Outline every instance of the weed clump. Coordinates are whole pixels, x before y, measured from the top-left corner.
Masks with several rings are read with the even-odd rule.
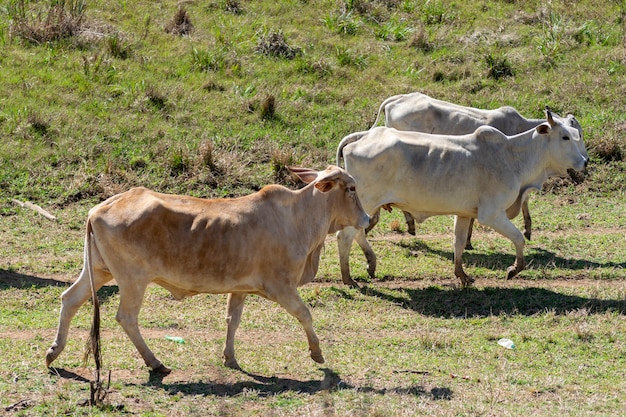
[[[44,119],[43,117],[38,114],[31,114],[28,118],[28,123],[32,131],[38,135],[43,137],[48,133],[50,126],[49,122]]]
[[[506,57],[498,57],[491,54],[486,56],[485,60],[488,67],[488,76],[493,79],[498,80],[502,78],[514,76],[514,72],[511,66]]]
[[[410,46],[414,48],[422,51],[426,53],[432,52],[435,48],[434,43],[430,41],[428,33],[424,29],[423,27],[419,27],[418,29],[413,32],[413,35],[409,43]]]
[[[270,120],[276,117],[276,101],[274,95],[269,95],[262,101],[261,106],[260,115],[262,120]]]
[[[175,35],[181,36],[188,35],[192,32],[194,27],[192,23],[188,13],[184,7],[179,7],[176,13],[173,18],[165,27],[165,32]]]
[[[129,58],[131,56],[132,50],[131,44],[125,41],[120,34],[116,33],[112,35],[107,37],[106,44],[106,48],[108,52],[112,57],[124,60]]]
[[[295,185],[300,182],[291,173],[288,169],[288,166],[293,166],[295,162],[294,151],[292,148],[282,148],[278,147],[273,150],[271,157],[271,164],[274,180],[278,183]]]
[[[224,11],[237,15],[244,13],[242,8],[239,0],[225,0],[224,3],[223,7]]]
[[[13,19],[13,23],[10,29],[10,34],[37,45],[69,38],[79,33],[82,29],[83,21],[86,5],[86,0],[61,0],[56,2],[52,2],[48,9],[39,13],[33,18],[28,17],[31,13],[26,11],[25,0],[18,0],[11,5],[9,13]]]
[[[598,142],[594,144],[592,150],[594,154],[604,162],[617,161],[623,161],[623,156],[622,149],[617,141],[613,139],[599,138]]]
[[[291,60],[298,56],[302,53],[301,48],[291,47],[287,44],[283,34],[280,30],[279,32],[271,32],[265,35],[259,37],[258,43],[256,48],[256,52],[267,56],[271,56]]]

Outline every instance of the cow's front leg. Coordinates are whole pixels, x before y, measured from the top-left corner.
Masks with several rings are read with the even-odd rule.
[[[471,218],[455,216],[455,224],[454,231],[455,229],[454,248],[454,272],[456,277],[460,279],[462,286],[466,287],[474,283],[474,279],[467,275],[463,269],[462,262],[462,257],[467,240],[469,227],[471,226]]]
[[[349,260],[350,251],[354,238],[358,231],[357,229],[351,227],[347,227],[337,232],[338,250],[342,280],[344,284],[354,287],[358,287],[358,284],[351,278]]]
[[[245,300],[248,294],[235,294],[231,293],[228,297],[227,306],[227,314],[226,318],[227,324],[227,334],[223,354],[223,362],[226,367],[236,369],[240,369],[235,357],[234,341],[236,331],[240,323]]]
[[[508,268],[506,278],[511,279],[525,268],[524,251],[525,240],[522,234],[508,218],[504,212],[495,215],[491,218],[485,218],[483,222],[480,218],[478,219],[481,223],[493,228],[497,232],[510,239],[514,245],[516,250],[516,259],[513,265]]]
[[[266,287],[266,297],[277,302],[299,321],[305,331],[310,351],[310,357],[317,363],[325,363],[319,344],[319,340],[313,328],[311,313],[306,305],[300,297],[296,289],[290,287],[283,286],[279,287]]]

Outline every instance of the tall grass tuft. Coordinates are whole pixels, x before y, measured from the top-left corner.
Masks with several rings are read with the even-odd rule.
[[[262,120],[270,120],[276,118],[276,101],[275,96],[270,94],[264,98],[261,104],[260,115]]]
[[[565,52],[565,39],[566,25],[562,17],[555,12],[550,12],[548,22],[544,21],[543,24],[542,35],[536,41],[538,49],[544,60],[544,66],[548,68],[555,67],[562,59],[563,55]]]
[[[485,61],[488,67],[488,76],[496,80],[507,77],[512,77],[515,75],[513,69],[511,65],[508,61],[506,57],[502,56],[496,56],[492,54],[489,54],[485,57]]]
[[[167,23],[165,27],[165,32],[175,35],[181,36],[188,35],[192,32],[194,27],[187,11],[184,7],[180,6],[177,11],[172,20]]]
[[[302,54],[301,48],[295,47],[290,47],[287,43],[284,35],[282,31],[270,31],[269,33],[261,34],[259,35],[256,50],[257,53],[268,56],[283,58],[290,60]]]
[[[123,38],[118,32],[106,38],[106,47],[107,51],[112,57],[124,60],[130,58],[132,51],[132,45]]]
[[[31,13],[26,6],[26,0],[18,0],[15,2],[11,2],[8,11],[10,16],[13,20],[13,24],[10,29],[10,35],[23,39],[32,44],[43,44],[47,42],[52,42],[71,37],[77,34],[81,31],[86,7],[86,0],[59,0],[51,3],[45,11],[37,13]]]

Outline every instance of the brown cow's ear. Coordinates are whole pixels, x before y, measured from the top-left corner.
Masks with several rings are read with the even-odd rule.
[[[302,181],[306,183],[310,183],[317,179],[318,175],[318,172],[314,170],[306,168],[294,167],[287,167],[289,171],[293,173],[299,177]]]
[[[540,134],[548,134],[548,133],[550,129],[550,125],[546,123],[542,123],[536,127],[536,131]]]
[[[335,181],[334,179],[327,179],[319,181],[315,185],[315,186],[319,191],[323,192],[327,192],[331,190],[333,188]]]

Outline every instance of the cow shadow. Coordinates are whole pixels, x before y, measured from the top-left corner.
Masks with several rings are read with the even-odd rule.
[[[359,392],[383,395],[389,393],[418,396],[426,399],[441,400],[451,400],[454,392],[448,387],[435,387],[427,390],[424,386],[414,384],[404,387],[378,388],[371,386],[357,386],[344,382],[338,373],[327,367],[320,370],[325,374],[321,380],[314,379],[302,381],[294,379],[273,376],[269,377],[241,370],[241,372],[253,380],[230,383],[208,382],[187,382],[163,383],[163,376],[151,374],[150,378],[144,385],[150,386],[162,389],[170,395],[236,396],[248,392],[253,392],[260,397],[268,397],[287,392],[312,395],[323,392],[332,392],[340,390],[358,390]]]
[[[583,270],[593,268],[611,268],[626,269],[626,261],[622,262],[607,262],[601,263],[584,259],[568,258],[560,256],[553,252],[540,248],[527,246],[525,256],[528,267],[554,267],[575,270]],[[471,266],[478,266],[497,271],[505,269],[514,263],[515,259],[514,251],[512,248],[510,253],[484,253],[474,249],[464,251],[463,256],[464,265]],[[429,253],[448,260],[452,263],[454,258],[453,250],[447,251],[430,247],[425,242],[418,239],[407,241],[400,241],[395,244],[412,252]]]
[[[52,287],[67,287],[71,286],[72,282],[68,282],[51,278],[43,278],[31,275],[24,274],[17,272],[0,268],[0,290],[6,290],[11,288],[16,289],[26,289]],[[101,301],[104,301],[119,292],[119,289],[117,285],[105,285],[98,291],[98,295]]]
[[[24,289],[32,288],[55,287],[67,287],[71,285],[70,283],[52,278],[42,278],[13,271],[0,268],[0,290],[11,288]]]
[[[361,293],[370,297],[375,297],[389,302],[401,307],[429,317],[445,318],[486,317],[504,314],[509,315],[516,314],[531,316],[541,313],[552,312],[557,315],[564,315],[573,311],[584,310],[591,314],[599,314],[609,312],[621,314],[626,314],[626,299],[604,299],[563,294],[539,287],[513,288],[486,287],[480,289],[473,287],[457,289],[452,289],[435,286],[424,288],[396,288],[393,293],[377,288],[373,285],[367,285],[360,288]]]

